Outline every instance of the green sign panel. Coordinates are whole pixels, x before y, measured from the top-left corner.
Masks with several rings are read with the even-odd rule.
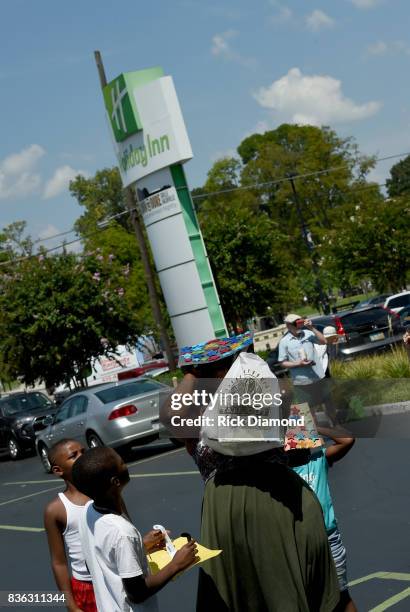
[[[163,76],[163,70],[159,67],[153,68],[135,72],[124,73],[120,75],[106,86],[103,91],[105,104],[110,121],[112,129],[116,142],[121,142],[137,132],[143,129],[133,94],[134,89],[144,85]]]

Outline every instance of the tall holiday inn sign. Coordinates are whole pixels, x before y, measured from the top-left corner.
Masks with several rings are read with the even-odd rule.
[[[146,175],[173,164],[183,162],[192,158],[192,152],[185,126],[173,83],[172,78],[164,76],[161,68],[152,68],[145,70],[121,74],[104,88],[104,99],[119,166],[124,186],[128,186]]]

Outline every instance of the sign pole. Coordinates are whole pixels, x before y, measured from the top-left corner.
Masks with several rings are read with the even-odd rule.
[[[160,337],[167,357],[169,369],[173,371],[176,367],[175,360],[171,345],[162,314],[159,300],[155,284],[154,274],[152,270],[148,251],[140,219],[139,211],[136,206],[137,202],[135,196],[131,187],[124,187],[125,202],[129,211],[136,238],[139,246],[147,284],[150,302],[155,322],[160,334]],[[102,90],[107,84],[106,76],[101,56],[99,51],[95,51],[94,54]]]

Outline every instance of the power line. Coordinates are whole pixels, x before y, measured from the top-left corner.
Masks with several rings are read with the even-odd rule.
[[[282,177],[273,181],[261,182],[249,185],[239,186],[198,195],[192,196],[194,200],[236,191],[243,190],[255,189],[278,184],[290,181],[289,177]],[[326,169],[302,174],[296,174],[292,176],[292,179],[296,180],[320,175],[337,171],[348,167],[350,164],[343,164],[343,165],[331,167]],[[410,155],[410,153],[403,153],[374,159],[375,163]]]
[[[128,209],[120,212],[97,223],[98,231],[92,232],[70,241],[62,243],[54,247],[44,250],[43,252],[24,256],[16,259],[0,262],[0,267],[7,265],[10,263],[16,263],[32,257],[36,257],[41,256],[81,241],[84,239],[94,235],[112,221],[124,215],[128,214],[133,210],[137,210],[137,206],[132,209]],[[260,188],[271,185],[279,184],[291,180],[288,176],[272,181],[262,182],[244,186],[240,186],[199,195],[192,196],[193,200],[236,191]],[[317,171],[301,174],[292,175],[293,180],[312,177],[332,172],[348,167],[349,164],[341,165]],[[77,231],[74,227],[70,229],[42,239],[37,239],[32,243],[35,244],[60,237]],[[372,183],[370,184],[361,186],[340,193],[349,193],[366,189],[385,186],[387,183]],[[374,159],[375,163],[410,155],[410,153],[406,153],[396,154]]]
[[[240,186],[223,190],[192,196],[193,200],[206,197],[230,192],[238,190],[244,190],[276,184],[283,182],[289,181],[289,177],[283,177],[274,181],[258,183],[252,185]],[[303,174],[294,175],[292,178],[297,180],[298,179],[316,176],[334,171],[348,167],[348,163],[342,165],[333,167],[326,169]],[[71,229],[51,236],[35,240],[33,244],[36,244],[72,233],[77,230],[73,227]],[[375,159],[376,163],[409,155],[410,153],[402,153]],[[123,215],[128,213],[128,210],[125,210],[98,223],[106,223]],[[379,186],[385,186],[385,182],[384,184],[379,184]],[[372,186],[378,184],[373,182]]]
[[[74,225],[71,229],[49,236],[43,238],[37,239],[32,244],[36,244],[57,238],[66,235],[70,234],[77,231]],[[125,210],[112,216],[102,220],[97,223],[97,226],[103,227],[107,224],[112,220],[122,216],[129,213],[129,210]]]
[[[80,242],[84,239],[95,235],[99,233],[99,231],[103,229],[113,220],[138,209],[135,206],[134,208],[116,214],[103,220],[97,224],[98,230],[86,234],[82,236],[67,242],[66,241],[48,249],[43,250],[42,252],[23,256],[15,259],[0,262],[0,268],[11,263],[17,263],[36,256],[37,258],[75,243]],[[77,230],[73,229],[54,235],[46,238],[50,239],[71,233]],[[36,244],[41,241],[37,241],[33,243]]]

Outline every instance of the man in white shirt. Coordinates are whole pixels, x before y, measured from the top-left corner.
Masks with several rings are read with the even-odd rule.
[[[278,360],[284,368],[289,369],[294,388],[296,402],[308,402],[311,409],[322,402],[322,386],[320,382],[325,376],[322,362],[315,350],[315,345],[326,345],[326,340],[322,333],[314,327],[311,321],[296,314],[289,314],[284,318],[287,328],[287,332],[279,342]]]
[[[95,501],[89,502],[79,527],[80,537],[84,556],[92,578],[98,610],[102,612],[156,612],[158,608],[155,593],[163,587],[175,575],[195,562],[197,549],[193,540],[178,551],[170,562],[154,576],[150,574],[144,544],[140,533],[124,513],[124,505],[121,494],[123,488],[129,481],[129,473],[126,465],[121,458],[113,449],[100,447],[89,450],[75,462],[73,470],[73,479],[78,489]]]

